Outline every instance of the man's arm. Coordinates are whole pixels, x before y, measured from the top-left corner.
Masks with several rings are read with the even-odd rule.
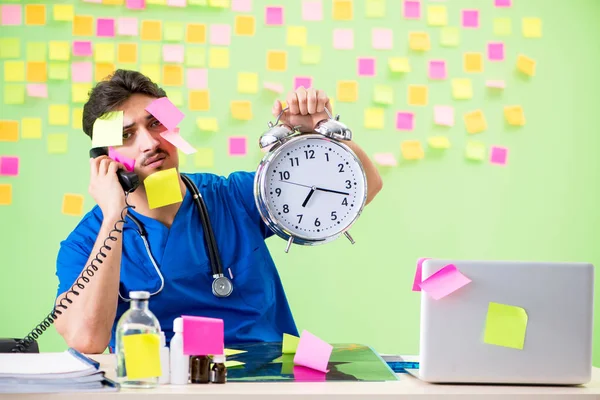
[[[367,196],[366,205],[372,200],[382,188],[383,184],[382,179],[377,168],[362,148],[354,141],[342,141],[351,148],[360,160],[364,168],[367,181]]]

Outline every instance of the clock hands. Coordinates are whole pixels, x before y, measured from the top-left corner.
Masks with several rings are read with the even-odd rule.
[[[333,193],[340,194],[348,196],[349,194],[348,192],[344,192],[328,189],[317,187],[314,189],[322,191],[327,192]]]
[[[315,187],[312,187],[309,193],[302,204],[302,207],[306,207],[306,205],[311,197],[315,191]]]
[[[316,190],[320,191],[338,194],[344,195],[348,196],[350,194],[348,192],[344,192],[313,186],[306,185],[288,181],[282,180],[280,180],[280,182],[287,183],[298,186],[310,188],[311,189],[307,196],[302,204],[302,207],[305,207]]]

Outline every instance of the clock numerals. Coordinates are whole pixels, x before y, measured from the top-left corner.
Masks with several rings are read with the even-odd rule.
[[[325,153],[327,163],[328,162],[330,161],[329,156],[329,154],[327,153]]]
[[[347,198],[344,198],[341,204],[345,206],[346,206],[348,205]]]
[[[290,175],[289,171],[281,171],[279,172],[280,178],[280,180],[288,180],[290,179]]]
[[[299,224],[301,223],[303,216],[303,214],[298,214],[297,217],[299,218],[298,223]]]
[[[338,219],[337,214],[336,216],[336,211],[332,211],[331,214],[331,220],[334,221]]]
[[[283,191],[279,188],[277,188],[276,187],[275,192],[277,195],[277,197],[280,197],[282,192]]]
[[[345,172],[344,167],[344,165],[340,163],[339,165],[338,163],[339,173],[341,173]]]
[[[292,157],[294,158],[290,158],[291,163],[291,167],[298,166],[299,166],[299,158],[297,157]]]
[[[318,227],[322,224],[321,223],[318,218],[316,218],[314,224],[317,228]]]
[[[313,150],[306,150],[304,151],[306,159],[315,159],[315,151]]]
[[[350,180],[346,180],[345,182],[346,184],[345,188],[347,189],[351,189],[352,188],[352,184]]]
[[[283,212],[285,213],[289,213],[289,208],[288,204],[284,204],[283,207]]]

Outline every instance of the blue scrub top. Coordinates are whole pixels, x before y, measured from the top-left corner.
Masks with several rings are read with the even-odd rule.
[[[173,334],[172,327],[174,319],[182,315],[193,315],[224,319],[226,345],[244,342],[281,342],[283,333],[298,334],[280,278],[265,242],[273,233],[263,222],[254,202],[253,187],[254,173],[234,172],[227,178],[211,174],[186,174],[197,186],[206,204],[226,276],[233,275],[234,290],[228,298],[218,298],[212,294],[212,273],[204,242],[204,236],[199,212],[188,189],[170,229],[158,221],[129,210],[145,227],[150,249],[164,279],[163,290],[150,298],[149,307],[159,320],[169,342]],[[84,268],[95,243],[102,221],[102,212],[96,205],[61,244],[57,259],[58,295],[68,290]],[[143,290],[154,294],[161,286],[160,278],[147,254],[143,241],[137,232],[135,225],[128,217],[124,225],[122,259],[120,273],[120,294],[129,299],[129,292]],[[114,349],[116,325],[120,317],[129,307],[129,303],[119,298],[110,344]]]

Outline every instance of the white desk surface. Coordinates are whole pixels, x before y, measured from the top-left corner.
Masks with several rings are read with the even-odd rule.
[[[341,382],[295,383],[287,382],[269,383],[230,382],[223,385],[210,384],[162,385],[154,389],[123,389],[119,392],[95,393],[73,393],[14,395],[18,400],[65,399],[105,400],[125,396],[129,399],[147,399],[151,397],[162,400],[179,399],[183,397],[192,398],[206,398],[213,397],[218,400],[241,399],[252,399],[281,398],[292,395],[294,398],[329,399],[350,397],[354,399],[402,399],[417,398],[421,400],[438,399],[468,399],[489,398],[491,394],[496,398],[507,398],[511,400],[552,398],[553,400],[566,399],[600,399],[600,368],[594,368],[591,382],[584,386],[572,387],[516,386],[470,385],[442,385],[425,383],[407,374],[400,374],[399,381],[377,382]],[[114,367],[116,359],[114,355],[91,355],[90,357],[100,362],[108,377],[114,379]],[[5,399],[4,395],[0,395],[0,399]]]

